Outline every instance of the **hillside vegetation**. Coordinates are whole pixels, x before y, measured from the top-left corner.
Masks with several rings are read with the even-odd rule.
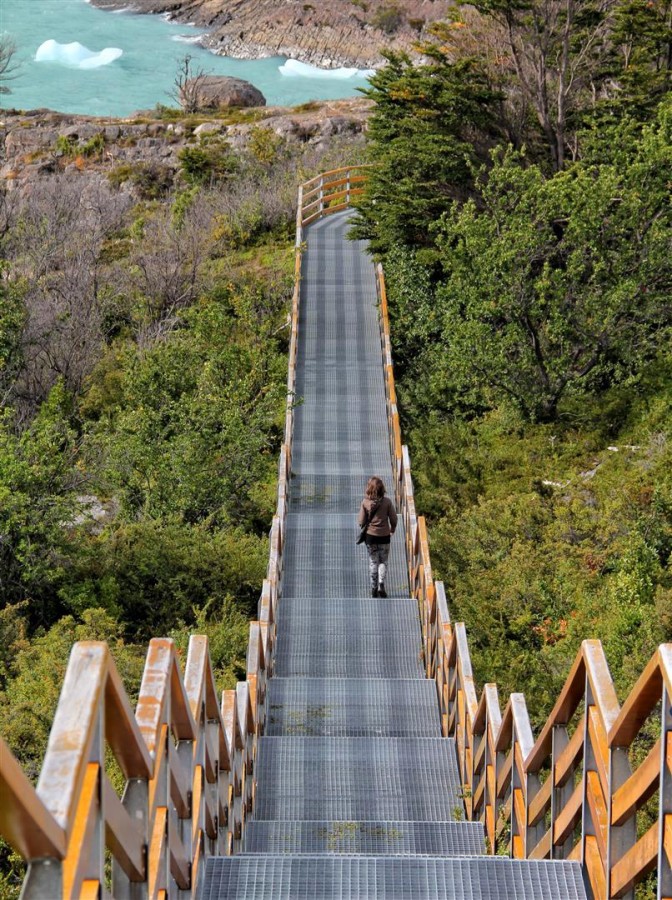
[[[460,6],[452,20],[437,27],[421,68],[393,53],[367,92],[376,103],[370,127],[369,156],[375,167],[359,210],[358,234],[368,238],[386,266],[403,431],[410,446],[419,510],[429,515],[434,573],[445,581],[453,618],[466,621],[478,683],[497,681],[502,694],[524,690],[536,725],[550,710],[583,638],[601,637],[622,700],[658,643],[672,638],[672,407],[672,362],[669,345],[672,316],[672,105],[670,97],[672,3],[652,2],[514,3],[500,0]]]
[[[254,615],[268,561],[268,533],[275,509],[277,466],[285,419],[289,305],[293,287],[296,184],[362,153],[355,137],[317,145],[288,143],[267,128],[257,128],[243,149],[234,150],[222,139],[194,137],[180,153],[180,171],[138,164],[105,168],[102,154],[82,155],[74,166],[69,148],[38,178],[0,194],[0,397],[0,731],[31,777],[37,778],[72,642],[85,639],[108,640],[131,697],[138,688],[149,638],[170,635],[185,655],[189,633],[207,633],[220,690],[244,677],[249,619]],[[0,898],[18,897],[22,866],[0,841]]]

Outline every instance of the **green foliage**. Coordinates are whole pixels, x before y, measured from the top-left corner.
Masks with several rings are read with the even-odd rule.
[[[500,410],[465,422],[425,421],[409,434],[418,508],[429,514],[434,574],[445,581],[454,619],[466,621],[478,683],[497,681],[502,695],[524,689],[532,717],[538,726],[553,705],[582,639],[602,638],[619,695],[624,697],[659,642],[668,640],[672,634],[669,558],[672,547],[672,482],[669,475],[672,396],[669,362],[660,369],[668,387],[660,394],[659,377],[614,389],[606,401],[582,405],[582,424],[527,425]],[[657,431],[662,407],[666,412],[666,432]],[[620,409],[620,419],[613,421],[613,409]],[[621,448],[617,452],[607,449],[613,442]]]
[[[105,148],[105,137],[103,133],[98,133],[92,137],[81,146],[80,151],[83,156],[88,157],[101,155]]]
[[[18,900],[20,894],[22,881],[25,874],[25,865],[19,854],[11,849],[7,843],[0,836],[0,896],[1,900]]]
[[[3,736],[31,779],[36,780],[40,768],[72,645],[75,641],[92,640],[104,640],[108,642],[121,676],[131,696],[137,695],[144,662],[145,649],[126,644],[121,637],[121,626],[101,609],[89,609],[83,613],[80,623],[70,616],[61,619],[48,630],[38,634],[29,645],[21,647],[16,654],[11,669],[11,676],[0,693],[0,720],[3,724]]]
[[[58,155],[70,158],[80,155],[84,157],[92,157],[101,156],[105,148],[105,136],[101,131],[80,145],[76,137],[61,135],[57,137],[55,145],[55,151]]]
[[[380,29],[386,34],[390,35],[396,32],[401,26],[403,22],[403,16],[402,11],[398,5],[394,4],[389,4],[379,7],[370,19],[370,23],[376,28]]]
[[[429,227],[457,198],[465,196],[473,183],[472,166],[475,161],[486,158],[491,141],[488,133],[492,126],[492,108],[496,98],[478,64],[470,60],[453,65],[445,54],[437,50],[427,66],[416,66],[407,55],[386,53],[388,63],[371,78],[370,87],[362,92],[376,104],[369,125],[369,156],[375,166],[367,182],[365,195],[356,205],[361,218],[354,234],[371,239],[373,251],[383,251],[398,243],[416,247],[432,246]]]
[[[9,268],[6,263],[0,262],[0,395],[10,390],[20,368],[22,359],[21,335],[25,323],[26,313],[20,290],[5,280]]]
[[[669,359],[671,270],[669,52],[669,4],[619,3],[598,10],[594,4],[566,4],[574,19],[547,20],[548,4],[496,2],[472,5],[463,18],[435,29],[443,47],[428,47],[430,62],[409,72],[407,60],[392,56],[367,93],[375,102],[368,149],[375,166],[361,205],[357,230],[383,258],[386,272],[399,405],[413,465],[417,508],[429,516],[434,575],[445,581],[453,618],[466,621],[477,682],[497,681],[502,696],[524,689],[535,725],[547,716],[583,638],[602,638],[620,697],[630,689],[658,643],[672,637],[672,493],[670,447],[672,432],[672,372]],[[533,56],[553,89],[542,97],[529,79]],[[562,83],[558,51],[568,39],[566,63],[574,78]]]
[[[181,165],[181,170],[187,182],[193,185],[199,185],[208,184],[227,179],[234,174],[237,168],[237,163],[235,155],[226,141],[216,138],[209,140],[202,139],[197,145],[184,147],[178,154]]]
[[[169,635],[176,643],[178,652],[186,660],[189,638],[193,633],[208,637],[210,655],[218,691],[234,689],[237,682],[245,678],[249,630],[248,618],[240,612],[230,598],[226,598],[218,607],[210,603],[199,609],[193,609],[194,620],[192,625],[179,624]]]
[[[75,155],[77,151],[77,141],[69,136],[59,135],[56,140],[55,145],[55,150],[57,154],[67,157],[70,157]]]
[[[505,155],[490,172],[477,203],[472,201],[445,219],[438,242],[440,258],[447,275],[436,295],[444,353],[443,363],[461,392],[486,391],[494,403],[511,397],[526,417],[545,422],[556,418],[559,402],[569,390],[582,393],[638,371],[666,336],[670,321],[668,297],[672,284],[669,235],[672,222],[667,187],[672,174],[669,127],[665,120],[660,127],[648,129],[634,151],[626,152],[626,166],[577,164],[547,180],[535,166],[524,168],[516,154]]]
[[[163,520],[119,525],[90,540],[84,547],[60,592],[63,605],[82,617],[88,609],[101,607],[116,621],[125,622],[127,635],[134,640],[146,641],[158,634],[167,634],[178,620],[192,626],[198,620],[195,611],[206,609],[213,600],[219,608],[224,608],[226,598],[235,594],[239,617],[251,611],[265,573],[268,555],[267,541],[238,529],[209,530],[206,526],[194,526]]]
[[[185,315],[185,327],[175,334],[170,342],[158,344],[148,353],[139,353],[126,371],[120,407],[113,412],[115,425],[101,419],[97,430],[107,448],[109,463],[107,473],[128,517],[179,516],[184,522],[197,522],[246,524],[268,522],[270,511],[261,486],[274,483],[277,448],[283,412],[285,363],[273,341],[245,326],[243,305],[253,299],[238,296],[233,284],[216,300],[205,301]],[[242,313],[231,315],[237,303]]]
[[[616,5],[614,16],[612,53],[606,68],[609,75],[617,80],[620,88],[618,94],[607,102],[600,105],[600,111],[610,117],[619,117],[625,114],[645,120],[655,113],[656,106],[669,91],[672,84],[672,23],[669,0],[627,0]]]
[[[250,131],[248,142],[248,149],[251,154],[258,162],[268,165],[278,161],[286,147],[286,141],[282,136],[275,133],[272,129],[261,126],[255,126]]]
[[[173,184],[173,173],[169,167],[156,163],[145,162],[132,164],[122,164],[109,171],[108,178],[111,185],[117,188],[129,181],[137,188],[140,196],[144,200],[156,200],[166,196],[171,191]]]
[[[29,428],[18,435],[7,410],[0,419],[0,591],[5,605],[29,599],[32,621],[48,621],[57,609],[52,587],[61,574],[68,540],[65,524],[72,519],[74,507],[73,489],[78,481],[73,465],[77,447],[75,435],[68,422],[69,400],[60,383],[53,390]]]

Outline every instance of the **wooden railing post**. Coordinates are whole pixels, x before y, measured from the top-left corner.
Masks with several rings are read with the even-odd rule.
[[[148,780],[143,778],[132,778],[127,781],[122,797],[122,805],[138,830],[143,849],[143,854],[146,866],[147,862],[148,824],[147,818],[148,802]],[[144,900],[147,896],[147,882],[132,882],[126,870],[114,855],[112,861],[112,879],[115,900]]]
[[[608,811],[609,831],[608,840],[606,897],[612,897],[611,885],[612,871],[615,863],[634,847],[637,838],[636,827],[636,820],[634,816],[627,819],[621,824],[615,825],[613,821],[614,810],[613,799],[619,788],[623,787],[631,776],[632,772],[628,756],[628,748],[624,747],[611,745],[609,749],[609,798]],[[621,896],[629,900],[634,900],[634,889]]]
[[[672,729],[672,697],[669,685],[663,680],[662,690],[661,719],[660,758],[659,769],[660,773],[659,796],[657,882],[658,898],[672,898]]]
[[[568,746],[570,742],[567,727],[563,724],[553,726],[552,733],[550,778],[553,786],[551,796],[551,840],[549,850],[549,859],[564,859],[569,855],[565,851],[565,842],[556,843],[554,835],[554,827],[560,812],[566,807],[571,798],[574,788],[573,780],[568,776],[560,785],[556,780],[557,762],[563,752]]]
[[[542,787],[541,780],[537,772],[526,772],[526,820],[525,843],[525,854],[528,858],[531,848],[537,846],[543,838],[544,834],[544,823],[543,818],[534,824],[530,824],[530,818],[529,814],[532,803],[539,796]]]

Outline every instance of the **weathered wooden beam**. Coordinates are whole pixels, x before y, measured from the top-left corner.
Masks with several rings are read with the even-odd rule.
[[[66,830],[58,824],[35,790],[5,742],[0,735],[0,832],[17,851],[27,860],[46,858],[63,859],[66,849]]]

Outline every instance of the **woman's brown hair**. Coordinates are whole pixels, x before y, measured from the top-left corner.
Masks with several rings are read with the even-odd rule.
[[[374,476],[369,479],[366,487],[365,494],[366,497],[373,500],[382,498],[385,494],[385,487],[383,482],[378,476]]]

